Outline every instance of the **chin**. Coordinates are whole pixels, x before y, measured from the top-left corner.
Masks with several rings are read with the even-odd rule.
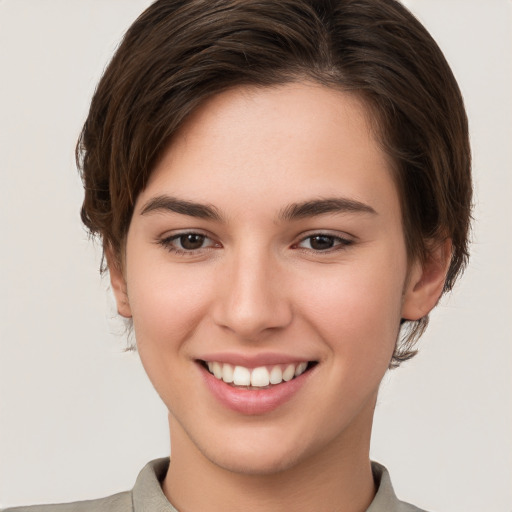
[[[243,475],[260,476],[267,476],[276,474],[290,469],[300,464],[301,458],[301,454],[297,453],[284,453],[281,451],[278,453],[262,453],[262,450],[249,450],[247,448],[243,450],[232,450],[228,453],[220,454],[207,454],[203,453],[213,464],[229,472]]]
[[[210,442],[203,444],[195,443],[202,456],[218,467],[233,473],[244,475],[263,476],[268,476],[299,467],[310,459],[311,454],[322,450],[322,445],[326,440],[322,438],[318,439],[311,439],[307,432],[293,429],[273,428],[252,425],[247,432],[246,427],[241,430],[236,429],[232,430],[224,436],[215,436],[215,443]]]

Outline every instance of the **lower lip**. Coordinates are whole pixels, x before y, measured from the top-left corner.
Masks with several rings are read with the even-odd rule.
[[[222,405],[234,411],[247,415],[260,415],[271,412],[290,400],[300,389],[309,377],[310,371],[307,371],[299,376],[287,382],[272,386],[268,388],[256,389],[245,389],[232,386],[217,378],[210,373],[200,364],[198,364],[207,386],[211,392]]]

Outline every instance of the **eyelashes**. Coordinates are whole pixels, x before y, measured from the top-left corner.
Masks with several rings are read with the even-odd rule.
[[[159,240],[157,242],[173,254],[188,256],[194,256],[205,252],[214,249],[222,248],[222,244],[214,240],[206,234],[195,231],[189,231],[185,232],[177,233]],[[354,240],[337,235],[319,232],[315,232],[302,237],[298,242],[291,245],[291,248],[314,254],[330,254],[345,249],[354,243]]]

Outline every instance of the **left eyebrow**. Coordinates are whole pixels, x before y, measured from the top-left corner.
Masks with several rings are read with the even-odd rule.
[[[293,220],[307,218],[332,213],[356,213],[377,215],[377,212],[370,206],[359,201],[347,198],[327,198],[325,199],[311,200],[299,203],[293,203],[282,209],[278,217],[281,220]]]

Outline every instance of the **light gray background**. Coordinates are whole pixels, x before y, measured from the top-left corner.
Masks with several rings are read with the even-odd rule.
[[[122,353],[125,343],[105,279],[98,277],[99,249],[89,242],[78,218],[82,189],[74,167],[73,148],[95,86],[122,33],[150,1],[146,0],[0,0],[0,490],[0,506],[75,500],[102,496],[130,488],[141,466],[150,459],[168,454],[166,412],[144,375],[136,355]],[[441,512],[512,511],[511,395],[512,237],[511,179],[512,113],[512,3],[508,0],[407,0],[407,5],[417,14],[441,45],[460,83],[471,121],[477,203],[472,262],[463,280],[436,312],[417,358],[385,378],[375,422],[372,457],[388,465],[399,496],[426,508]]]

